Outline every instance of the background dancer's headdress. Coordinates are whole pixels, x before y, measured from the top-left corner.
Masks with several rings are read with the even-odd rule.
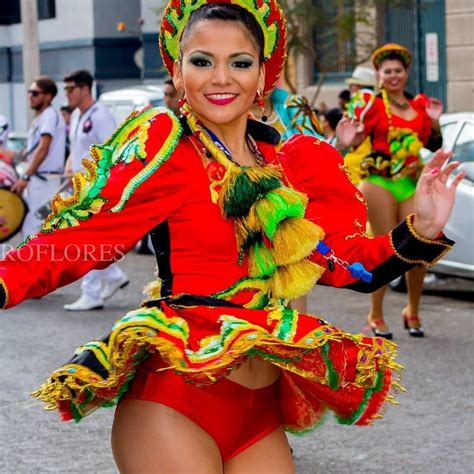
[[[411,52],[406,48],[398,44],[393,43],[389,43],[379,48],[374,51],[371,58],[373,63],[374,67],[378,70],[381,64],[389,55],[394,54],[398,55],[401,59],[406,68],[408,68],[412,62],[413,57]]]
[[[182,34],[191,13],[207,3],[226,4],[233,4],[243,8],[252,14],[261,28],[264,36],[264,45],[265,83],[263,95],[267,95],[276,85],[286,58],[286,46],[287,36],[286,23],[283,13],[276,0],[170,0],[163,14],[159,37],[160,51],[167,70],[172,75],[174,61],[179,58],[179,47]]]

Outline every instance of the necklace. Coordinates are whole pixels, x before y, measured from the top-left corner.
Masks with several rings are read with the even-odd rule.
[[[410,106],[408,101],[403,103],[399,102],[392,98],[389,98],[390,103],[395,106],[403,110],[407,110]]]
[[[246,140],[249,147],[252,152],[255,156],[257,166],[262,166],[266,165],[266,161],[264,156],[258,148],[256,143],[254,139],[249,135],[247,135]],[[202,142],[193,135],[188,137],[190,141],[194,148],[202,158],[211,159],[212,155]],[[232,156],[225,146],[221,144],[216,143],[216,145],[225,155],[227,159],[239,167],[243,167],[241,164],[234,160]]]
[[[226,158],[241,168],[242,165],[235,160],[232,155],[230,151],[226,146],[212,131],[205,127],[204,128],[218,149],[223,152]],[[265,164],[265,159],[263,155],[258,148],[256,142],[247,132],[246,137],[246,142],[250,150],[255,157],[256,162],[257,166],[261,166]]]

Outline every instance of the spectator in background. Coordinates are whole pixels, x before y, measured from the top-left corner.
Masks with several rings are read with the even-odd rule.
[[[70,141],[69,137],[70,129],[70,122],[72,113],[74,109],[73,109],[67,105],[63,105],[60,109],[61,114],[62,114],[66,124],[66,158],[69,157],[70,151]]]
[[[325,139],[332,146],[336,147],[337,143],[335,130],[338,123],[342,119],[343,115],[342,111],[338,108],[333,108],[320,115],[320,119]]]
[[[178,117],[180,114],[179,95],[177,91],[174,86],[173,81],[170,77],[164,81],[164,102],[165,106],[174,112]]]
[[[1,160],[9,164],[11,164],[15,156],[15,151],[6,149],[8,139],[9,125],[6,117],[0,114],[0,160]]]
[[[61,114],[62,114],[66,124],[68,130],[69,130],[70,122],[72,113],[74,109],[71,107],[67,105],[63,105],[60,109]]]
[[[64,168],[64,159],[66,136],[66,129],[64,119],[57,109],[50,104],[57,93],[57,86],[51,78],[42,75],[32,83],[28,91],[30,106],[36,113],[28,132],[27,149],[27,160],[28,166],[25,172],[16,183],[12,186],[11,190],[24,197],[29,209],[22,227],[23,238],[36,233],[41,229],[42,219],[36,216],[36,211],[51,199],[60,185],[60,181]]]
[[[350,91],[347,89],[345,89],[339,93],[338,98],[338,105],[341,111],[344,112],[347,110],[348,105],[350,101],[351,95]]]
[[[357,66],[354,70],[351,77],[346,79],[345,81],[348,86],[350,93],[352,98],[359,90],[364,89],[369,90],[373,92],[375,88],[376,84],[376,75],[374,69],[370,67],[364,66]]]
[[[1,147],[5,146],[8,138],[8,131],[9,126],[6,117],[0,114],[0,147]]]
[[[71,151],[67,161],[66,169],[68,173],[83,171],[82,160],[89,157],[89,149],[91,145],[104,143],[117,127],[114,118],[103,104],[94,100],[91,93],[93,81],[93,77],[88,70],[78,70],[65,77],[65,90],[69,107],[73,109],[70,126],[70,143]],[[64,305],[64,309],[71,311],[84,311],[98,309],[102,309],[105,301],[111,297],[120,289],[126,286],[129,282],[128,278],[120,268],[115,263],[102,270],[92,270],[81,280],[81,289],[82,293],[78,300],[73,303]]]
[[[6,149],[7,142],[8,138],[9,129],[9,125],[6,117],[0,114],[0,160],[4,161],[10,164],[13,160],[15,153],[11,150]]]

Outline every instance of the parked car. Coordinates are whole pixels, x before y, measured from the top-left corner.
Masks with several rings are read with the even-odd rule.
[[[6,148],[15,151],[16,153],[20,153],[21,151],[25,149],[27,141],[27,133],[10,132],[7,139]]]
[[[443,137],[443,149],[454,152],[451,161],[460,161],[461,165],[456,172],[463,171],[466,175],[459,185],[456,192],[456,201],[450,218],[445,228],[446,234],[456,242],[454,248],[438,263],[428,270],[435,274],[474,279],[474,200],[474,112],[458,113],[443,114],[440,119],[441,128]],[[398,278],[389,285],[395,290],[405,291],[404,278]],[[424,150],[422,156],[426,161],[431,156],[431,152]]]
[[[466,175],[459,185],[456,192],[456,201],[450,218],[445,228],[447,233],[456,243],[452,251],[443,259],[431,269],[431,272],[467,278],[474,279],[474,246],[473,242],[474,230],[474,113],[462,113],[444,114],[440,120],[443,137],[443,148],[454,153],[451,161],[461,161],[458,171],[463,171]]]
[[[163,106],[164,93],[162,85],[139,85],[102,93],[99,97],[99,101],[103,103],[110,111],[118,124],[122,123],[134,110],[140,109],[149,105],[158,106]]]

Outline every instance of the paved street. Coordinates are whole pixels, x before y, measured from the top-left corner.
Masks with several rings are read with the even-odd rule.
[[[369,428],[338,426],[330,419],[313,433],[302,438],[291,438],[298,474],[327,473],[463,473],[472,472],[474,457],[473,349],[474,321],[472,297],[473,285],[463,283],[466,291],[455,293],[456,285],[448,281],[441,291],[430,292],[423,300],[422,313],[427,337],[421,340],[410,338],[402,328],[400,316],[404,295],[391,292],[387,293],[387,319],[399,345],[400,361],[405,367],[403,383],[409,392],[399,397],[402,406],[389,406],[385,418]],[[0,407],[0,472],[11,474],[42,473],[116,473],[109,447],[109,439],[113,410],[101,410],[79,424],[59,423],[55,413],[46,412],[28,396],[52,371],[68,359],[76,345],[107,332],[116,318],[140,304],[140,288],[153,277],[154,258],[129,254],[123,265],[132,281],[103,312],[69,313],[62,310],[62,305],[78,297],[78,283],[62,289],[44,299],[29,301],[2,314],[0,337],[1,378]],[[310,296],[310,309],[349,331],[358,332],[362,329],[367,309],[367,297],[353,292],[318,287]]]

